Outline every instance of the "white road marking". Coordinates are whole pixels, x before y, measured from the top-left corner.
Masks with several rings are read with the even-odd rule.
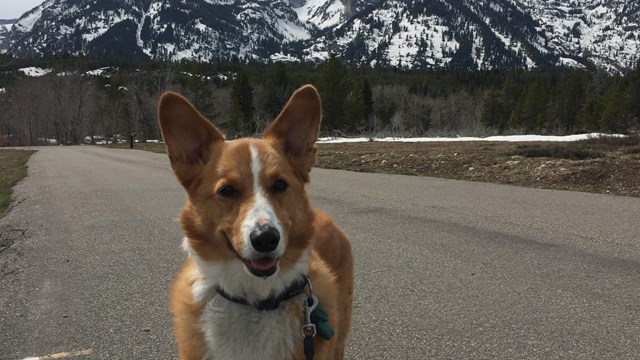
[[[58,359],[62,359],[75,357],[91,355],[93,353],[93,349],[86,349],[82,350],[69,352],[63,352],[57,353],[36,357],[29,357],[21,360],[35,360]]]

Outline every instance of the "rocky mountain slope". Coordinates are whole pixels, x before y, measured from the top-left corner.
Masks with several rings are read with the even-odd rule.
[[[8,36],[14,23],[18,20],[16,19],[0,19],[0,44],[2,43],[4,39]]]
[[[122,58],[209,61],[238,59],[242,61],[294,61],[319,62],[327,58],[330,52],[340,53],[345,61],[355,64],[412,68],[445,67],[463,69],[583,67],[591,64],[614,72],[633,66],[640,54],[640,3],[636,0],[316,0],[189,0],[48,0],[22,16],[1,44],[2,51],[21,57],[40,57],[64,53],[102,55]]]

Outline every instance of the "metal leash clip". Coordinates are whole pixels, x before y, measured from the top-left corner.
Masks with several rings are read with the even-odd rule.
[[[304,309],[305,317],[305,322],[302,326],[302,335],[306,337],[314,337],[316,334],[316,326],[311,320],[311,315],[317,307],[319,302],[316,296],[312,294],[306,297]]]

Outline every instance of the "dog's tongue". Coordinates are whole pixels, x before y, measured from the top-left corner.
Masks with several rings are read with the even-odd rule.
[[[276,265],[276,258],[266,256],[268,257],[257,258],[259,259],[253,259],[250,261],[251,267],[252,267],[259,270],[266,270],[270,269]]]

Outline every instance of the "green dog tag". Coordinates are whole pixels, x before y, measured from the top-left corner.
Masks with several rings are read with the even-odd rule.
[[[311,319],[312,323],[316,325],[317,332],[323,339],[328,340],[334,335],[334,331],[328,322],[329,317],[324,309],[320,303],[317,307],[311,314]]]

